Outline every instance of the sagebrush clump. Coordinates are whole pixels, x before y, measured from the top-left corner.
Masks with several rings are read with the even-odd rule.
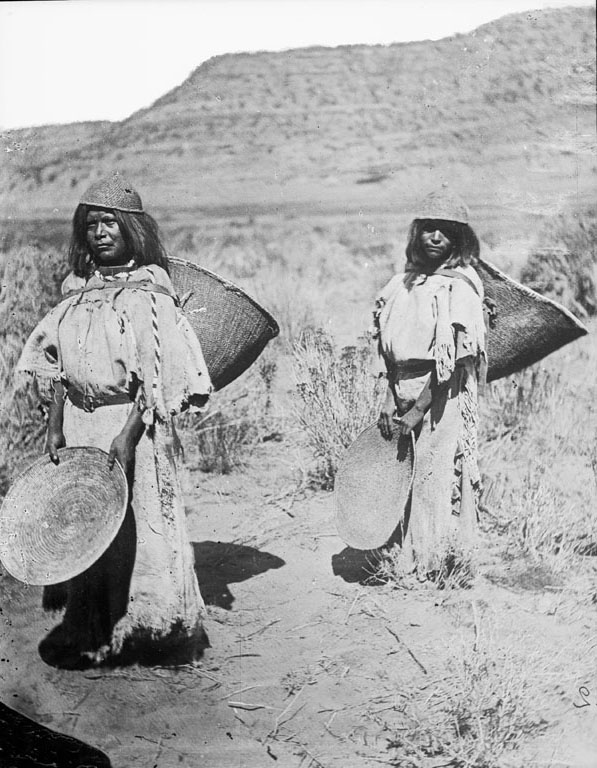
[[[277,372],[277,363],[273,354],[267,349],[243,377],[213,395],[210,408],[203,414],[183,414],[177,421],[184,448],[195,465],[205,473],[228,474],[244,465],[254,448],[262,442],[282,439],[281,420],[274,410],[272,390]]]
[[[5,493],[11,478],[25,455],[38,453],[42,450],[45,433],[45,422],[39,406],[40,395],[36,380],[15,379],[14,370],[26,338],[44,314],[57,303],[60,295],[60,285],[68,270],[66,259],[61,253],[52,250],[46,251],[33,247],[23,247],[4,253],[1,266],[3,288],[0,301],[0,493]]]
[[[597,216],[591,208],[570,213],[562,214],[546,225],[521,272],[521,281],[541,293],[553,298],[581,317],[591,317],[597,315]]]
[[[296,415],[316,460],[316,466],[312,473],[313,485],[331,490],[341,457],[357,436],[377,418],[383,392],[382,379],[376,379],[372,372],[373,347],[365,339],[357,346],[348,346],[338,351],[330,335],[321,329],[305,332],[293,348],[295,377],[298,396]]]
[[[596,405],[591,390],[581,382],[596,380],[597,362],[594,356],[576,345],[569,345],[535,366],[489,385],[482,401],[480,444],[484,487],[482,524],[493,534],[499,534],[497,541],[507,559],[519,565],[500,575],[523,588],[533,588],[533,584],[569,585],[574,575],[590,567],[597,552],[597,519],[595,512],[597,501],[597,438],[595,432]]]
[[[451,651],[446,659],[444,672],[439,679],[427,681],[420,689],[411,689],[403,708],[404,726],[394,733],[388,747],[391,757],[390,765],[414,768],[430,758],[442,758],[441,764],[464,768],[488,768],[512,764],[508,760],[528,737],[542,732],[546,726],[538,705],[541,682],[550,662],[538,653],[532,656],[511,645],[498,642],[499,632],[487,626],[476,615],[474,637],[462,639],[462,646]]]

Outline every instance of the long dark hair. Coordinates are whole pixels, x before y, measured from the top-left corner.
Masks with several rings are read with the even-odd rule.
[[[450,238],[452,245],[452,249],[448,258],[440,265],[444,267],[453,268],[457,266],[475,266],[478,262],[480,254],[480,246],[478,238],[472,228],[467,224],[450,221],[449,226]],[[412,269],[425,272],[437,268],[437,264],[431,265],[421,246],[421,234],[429,219],[415,219],[410,226],[406,251],[407,265]]]
[[[87,215],[90,210],[107,210],[114,214],[126,247],[128,257],[134,260],[137,266],[149,265],[154,264],[168,272],[167,254],[160,235],[158,226],[154,219],[146,212],[138,213],[120,211],[115,209],[79,204],[73,216],[73,226],[69,252],[69,262],[72,269],[77,276],[86,277],[92,273],[94,266],[87,242]]]

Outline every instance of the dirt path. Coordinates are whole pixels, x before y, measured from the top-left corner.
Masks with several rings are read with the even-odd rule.
[[[425,720],[425,689],[430,708],[435,684],[447,676],[447,658],[489,622],[502,640],[523,641],[550,661],[543,680],[535,681],[543,692],[537,706],[553,727],[525,747],[526,765],[597,766],[597,680],[588,680],[590,706],[577,709],[579,682],[592,673],[593,661],[582,656],[588,634],[595,631],[595,615],[583,612],[559,592],[514,591],[508,584],[506,566],[492,564],[490,549],[484,572],[500,574],[502,587],[483,577],[474,589],[442,592],[421,585],[405,591],[367,582],[371,570],[365,557],[344,547],[333,530],[331,494],[297,494],[291,459],[280,444],[267,447],[246,472],[217,478],[193,471],[188,486],[188,518],[202,590],[209,607],[207,628],[212,646],[198,666],[174,670],[136,667],[121,670],[66,672],[46,667],[37,655],[36,644],[54,622],[39,609],[40,591],[4,579],[2,647],[2,701],[46,725],[94,745],[109,755],[114,768],[173,768],[177,766],[217,768],[373,768],[378,766],[447,765],[446,757],[431,756],[400,760],[400,739],[413,731],[408,707],[414,703]]]

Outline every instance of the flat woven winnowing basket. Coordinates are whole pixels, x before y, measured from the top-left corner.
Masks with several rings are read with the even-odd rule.
[[[47,454],[40,457],[15,479],[0,508],[0,561],[11,575],[27,584],[38,585],[56,584],[72,578],[85,571],[103,554],[115,537],[125,516],[128,500],[127,479],[117,461],[111,471],[108,466],[108,454],[98,448],[88,447],[60,448],[58,465],[54,465]]]
[[[170,257],[168,261],[170,276],[184,313],[200,341],[207,366],[215,389],[219,390],[241,375],[256,359],[270,340],[279,334],[278,324],[270,314],[240,288],[209,270],[180,258]]]
[[[336,528],[339,536],[346,544],[355,549],[368,550],[382,547],[392,535],[403,516],[410,493],[413,474],[414,458],[413,437],[395,434],[392,440],[384,440],[376,423],[362,431],[346,452],[338,469],[334,486],[334,504]]]
[[[487,340],[488,372],[487,380],[491,381],[509,375],[542,359],[562,346],[575,340],[587,333],[587,329],[572,313],[556,302],[513,280],[490,263],[480,260],[475,268],[483,283],[485,297],[491,301],[494,307],[494,316],[490,319]]]

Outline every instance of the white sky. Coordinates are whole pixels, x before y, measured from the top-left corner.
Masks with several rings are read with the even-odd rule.
[[[52,0],[29,2],[0,2],[0,129],[87,120],[120,120],[151,103],[184,80],[200,63],[217,54],[261,50],[280,50],[315,45],[370,44],[442,38],[458,32],[468,32],[486,22],[512,12],[549,7],[594,5],[594,0],[444,0]]]

